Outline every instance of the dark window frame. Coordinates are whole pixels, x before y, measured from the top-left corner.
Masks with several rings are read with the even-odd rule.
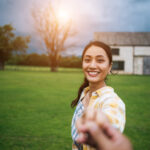
[[[125,62],[123,61],[113,61],[112,70],[120,71],[124,71],[125,67]]]

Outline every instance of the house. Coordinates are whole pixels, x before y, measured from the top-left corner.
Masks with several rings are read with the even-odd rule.
[[[139,75],[146,74],[150,74],[150,32],[95,32],[94,35],[94,40],[99,41],[101,41],[107,44],[112,48],[113,60],[113,70],[119,73],[130,74],[141,74]]]

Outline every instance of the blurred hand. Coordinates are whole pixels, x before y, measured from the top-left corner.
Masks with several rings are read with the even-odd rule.
[[[92,146],[99,150],[132,150],[132,147],[130,141],[123,135],[118,131],[111,126],[107,118],[100,110],[99,110],[90,109],[86,110],[82,117],[78,120],[76,125],[79,133],[79,136],[77,140],[78,143],[87,144]]]

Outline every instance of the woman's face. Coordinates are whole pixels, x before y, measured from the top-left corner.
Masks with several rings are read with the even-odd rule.
[[[85,76],[89,82],[90,83],[97,83],[104,82],[105,79],[107,75],[110,71],[111,70],[111,66],[109,62],[109,59],[104,49],[96,46],[91,46],[91,47],[87,49],[84,55],[82,64],[82,68],[85,75]]]

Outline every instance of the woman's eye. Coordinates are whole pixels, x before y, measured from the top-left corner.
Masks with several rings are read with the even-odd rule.
[[[96,60],[99,62],[103,62],[105,60],[101,59]]]
[[[85,62],[89,62],[91,60],[89,59],[85,59]]]

